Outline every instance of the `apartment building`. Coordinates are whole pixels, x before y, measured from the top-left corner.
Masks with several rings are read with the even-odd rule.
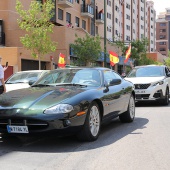
[[[116,40],[120,40],[124,41],[127,45],[134,40],[149,36],[147,35],[146,30],[150,31],[150,35],[154,34],[154,27],[156,26],[151,27],[149,26],[153,24],[149,21],[150,25],[147,25],[146,20],[150,21],[151,17],[146,19],[146,1],[142,0],[53,0],[55,7],[54,11],[55,15],[51,20],[55,25],[52,37],[51,35],[52,40],[58,42],[57,50],[56,51],[44,56],[41,60],[42,69],[53,69],[54,67],[53,63],[57,63],[58,59],[59,53],[65,54],[66,64],[72,64],[76,59],[69,45],[74,42],[76,33],[80,37],[84,37],[86,33],[92,36],[101,35],[101,44],[103,52],[104,50],[104,25],[106,25],[107,52],[111,50],[117,52],[120,57],[120,61],[118,65],[118,70],[121,74],[123,62],[123,57],[120,50],[114,46],[110,45],[110,42],[114,42]],[[0,3],[0,54],[3,58],[4,65],[7,60],[11,68],[14,72],[22,70],[34,69],[38,69],[38,63],[37,59],[33,59],[30,54],[30,52],[23,48],[20,41],[20,37],[24,36],[24,32],[18,26],[17,21],[18,15],[15,9],[16,4],[16,0],[7,0],[9,1],[2,0]],[[20,0],[25,10],[30,8],[29,7],[31,0]],[[102,52],[101,57],[95,64],[99,66],[104,66],[104,56]],[[104,2],[106,2],[106,9],[104,12]],[[36,0],[42,3],[46,0]],[[104,14],[106,14],[106,21],[104,21]],[[109,59],[107,59],[108,68],[109,66]],[[149,48],[154,50],[154,46]],[[117,70],[117,65],[114,70]],[[149,8],[151,13],[152,13],[151,9]],[[147,30],[147,26],[150,27]],[[126,64],[129,65],[129,62]],[[154,23],[154,16],[153,21]]]
[[[144,35],[148,35],[147,36],[150,41],[149,45],[148,52],[152,52],[151,53],[156,51],[156,11],[154,9],[154,3],[153,1],[149,1],[147,2],[146,3],[146,28],[145,26],[146,30],[146,34]]]
[[[66,55],[66,63],[70,64],[75,61],[75,57],[71,50],[70,45],[76,39],[75,34],[76,34],[80,37],[84,37],[87,32],[90,35],[94,36],[98,34],[101,36],[101,44],[103,52],[104,50],[104,2],[100,0],[54,0],[55,8],[54,12],[55,14],[51,21],[55,24],[52,37],[51,35],[52,40],[58,42],[57,50],[54,52],[43,57],[41,60],[42,69],[53,69],[53,63],[58,63],[58,57],[60,52]],[[24,32],[18,26],[17,21],[18,15],[15,9],[16,4],[16,0],[9,0],[7,1],[0,1],[0,47],[0,54],[3,58],[4,65],[6,61],[8,61],[14,72],[22,70],[34,69],[38,69],[38,61],[32,58],[29,51],[25,50],[22,46],[20,41],[20,37],[24,36]],[[31,0],[26,1],[24,0],[20,0],[25,10],[30,8],[29,7]],[[115,47],[110,45],[107,39],[107,51],[111,50],[115,51]],[[96,65],[103,66],[103,57],[98,61],[96,61]],[[42,3],[46,0],[36,0]],[[113,24],[108,21],[107,25]],[[106,33],[110,34],[109,29]],[[109,65],[109,60],[107,60],[107,64]],[[110,7],[109,2],[107,7]]]
[[[170,8],[166,8],[166,11],[165,12],[161,12],[158,16],[158,19],[156,21],[156,48],[158,52],[159,52],[163,55],[167,57],[168,57],[168,52],[170,49],[170,42],[169,44],[170,40]]]

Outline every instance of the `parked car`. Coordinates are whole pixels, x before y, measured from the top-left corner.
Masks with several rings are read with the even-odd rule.
[[[14,73],[13,75],[8,78],[10,79],[7,79],[5,83],[7,92],[13,90],[24,88],[26,88],[30,87],[29,82],[31,81],[32,83],[30,84],[33,84],[35,82],[45,74],[48,70],[31,70],[29,71],[22,71]]]
[[[130,82],[125,80],[113,70],[106,68],[67,68],[52,70],[45,75],[29,88],[12,91],[0,95],[0,133],[6,133],[18,135],[19,134],[28,134],[54,131],[58,134],[62,135],[75,134],[80,140],[93,141],[98,138],[100,131],[101,124],[106,121],[109,121],[118,116],[122,122],[133,122],[135,115],[135,100],[134,85]]]
[[[169,103],[169,98],[170,78],[170,72],[167,66],[163,65],[160,66],[156,65],[147,65],[145,66],[138,66],[136,67],[127,75],[125,79],[132,82],[135,86],[136,101],[159,101],[164,105],[168,105]]]

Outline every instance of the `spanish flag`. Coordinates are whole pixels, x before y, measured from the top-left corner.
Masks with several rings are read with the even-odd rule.
[[[120,61],[119,60],[118,54],[112,51],[109,51],[110,57],[110,65],[113,66]]]
[[[131,44],[130,44],[126,52],[124,63],[126,63],[128,60],[131,54]]]
[[[58,67],[63,68],[65,67],[65,55],[61,53],[59,54]]]

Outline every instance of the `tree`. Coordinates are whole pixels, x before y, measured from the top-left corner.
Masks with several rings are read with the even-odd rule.
[[[26,33],[24,37],[20,37],[20,40],[23,45],[26,49],[31,51],[31,55],[35,58],[38,58],[39,62],[39,69],[41,69],[41,59],[44,55],[56,50],[57,44],[57,42],[52,42],[49,35],[53,33],[53,29],[54,25],[50,20],[53,16],[55,14],[51,11],[54,9],[54,4],[51,0],[47,0],[43,5],[39,2],[35,1],[31,1],[29,10],[23,10],[23,6],[19,0],[17,0],[16,5],[16,10],[18,13],[20,17],[17,21],[18,21],[19,26],[21,29],[26,31]]]
[[[169,68],[170,66],[170,51],[168,51],[168,56],[166,60],[165,61],[165,66],[166,64]]]
[[[86,66],[89,65],[97,60],[100,56],[101,50],[100,41],[100,37],[98,36],[94,37],[87,34],[86,35],[84,38],[81,38],[76,35],[75,35],[77,39],[75,40],[73,44],[71,44],[71,48],[73,49],[73,53],[77,58],[77,65],[81,65],[85,64]]]
[[[146,54],[148,45],[149,45],[149,42],[147,38],[143,38],[142,40],[136,40],[131,42],[131,53],[130,58],[133,59],[134,59],[135,63],[138,65],[150,64],[154,64],[155,62],[154,60],[147,58]],[[126,42],[121,41],[117,41],[115,42],[116,46],[117,46],[121,48],[122,53],[125,57],[126,51],[128,48],[128,46],[124,43]]]

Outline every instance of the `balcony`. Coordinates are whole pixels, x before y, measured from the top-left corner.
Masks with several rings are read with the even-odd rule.
[[[97,14],[96,15],[96,23],[100,24],[104,24],[104,14],[103,13],[99,13]]]
[[[81,6],[81,16],[84,17],[89,18],[93,18],[94,16],[94,10],[92,6],[83,4]]]
[[[73,7],[73,1],[75,0],[58,0],[58,5],[59,5],[64,8],[69,8]]]

